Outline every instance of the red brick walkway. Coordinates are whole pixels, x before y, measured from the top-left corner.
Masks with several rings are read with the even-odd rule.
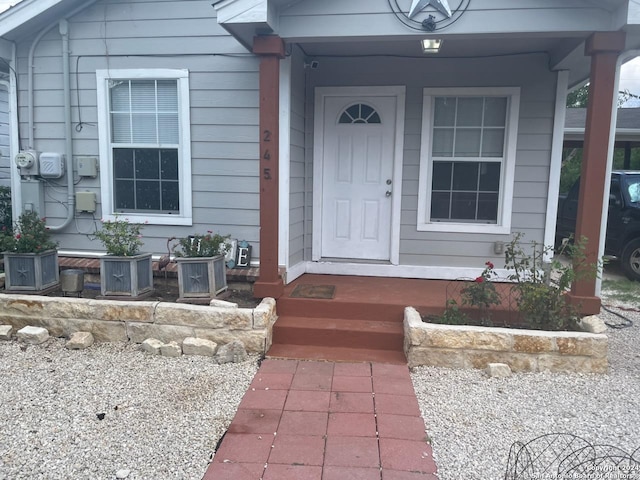
[[[430,446],[426,441],[425,429],[407,366],[372,363],[341,363],[283,360],[265,360],[253,380],[203,480],[438,480]]]

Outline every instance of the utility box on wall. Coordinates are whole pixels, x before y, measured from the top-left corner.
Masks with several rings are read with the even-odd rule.
[[[22,211],[36,211],[41,217],[45,217],[44,204],[44,190],[43,183],[38,180],[21,180],[22,204]]]
[[[85,212],[92,213],[96,211],[96,194],[93,192],[76,192],[76,212]]]

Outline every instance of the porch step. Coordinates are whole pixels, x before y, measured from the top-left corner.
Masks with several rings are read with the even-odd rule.
[[[280,316],[309,316],[331,318],[338,318],[358,320],[366,320],[390,322],[396,322],[402,324],[404,316],[404,308],[407,306],[402,303],[367,303],[366,300],[362,301],[348,301],[317,299],[304,299],[281,297],[278,301],[277,309]]]
[[[357,349],[361,348],[379,350],[386,350],[403,351],[403,324],[398,322],[358,320],[335,318],[285,316],[279,317],[273,328],[273,344],[313,345],[319,347],[341,347]]]
[[[319,360],[342,362],[372,362],[392,364],[406,365],[407,361],[403,351],[380,350],[359,348],[333,347],[306,345],[274,344],[266,354],[266,358],[275,359],[296,359]]]

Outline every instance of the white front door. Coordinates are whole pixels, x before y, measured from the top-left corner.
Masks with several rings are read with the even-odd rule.
[[[393,179],[396,130],[397,96],[325,96],[324,101],[323,138],[318,140],[323,142],[321,178],[322,191],[321,210],[321,257],[326,258],[374,260],[389,260],[391,251]]]

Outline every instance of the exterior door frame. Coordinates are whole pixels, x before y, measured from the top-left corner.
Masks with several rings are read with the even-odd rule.
[[[313,261],[321,261],[322,231],[322,207],[323,185],[322,177],[324,157],[324,135],[325,97],[391,96],[396,97],[396,106],[395,133],[393,155],[393,167],[391,219],[390,246],[390,264],[399,265],[400,229],[400,224],[402,193],[402,172],[404,141],[405,104],[405,86],[375,86],[373,87],[316,87],[315,92],[313,167],[313,224],[312,257]]]

